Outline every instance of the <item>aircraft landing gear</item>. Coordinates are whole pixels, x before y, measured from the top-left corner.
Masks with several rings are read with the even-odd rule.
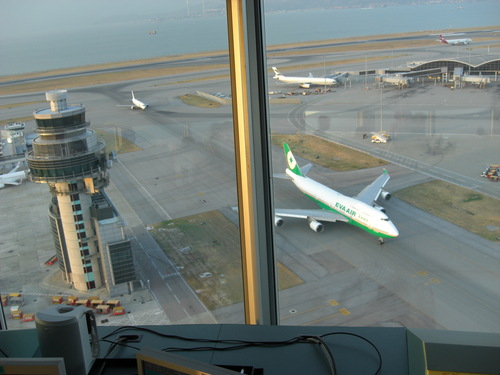
[[[380,245],[384,244],[384,239],[381,237],[380,236],[378,240]]]

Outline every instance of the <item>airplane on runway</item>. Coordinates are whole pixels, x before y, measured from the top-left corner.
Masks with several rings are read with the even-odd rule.
[[[445,44],[458,45],[466,45],[472,42],[472,40],[468,38],[460,39],[446,39],[441,35],[439,35],[440,41],[441,42]]]
[[[380,196],[387,201],[392,195],[382,189],[390,178],[388,172],[384,169],[383,173],[355,197],[348,197],[306,176],[313,165],[309,164],[300,169],[288,145],[284,142],[283,147],[288,167],[285,172],[300,191],[319,205],[321,209],[275,209],[275,225],[280,228],[284,223],[282,217],[302,218],[308,220],[310,228],[316,232],[322,232],[324,228],[320,221],[327,221],[332,222],[341,221],[359,227],[371,234],[379,237],[379,243],[384,244],[384,238],[395,238],[400,234],[395,226],[385,213],[384,208],[374,203]]]
[[[15,168],[14,168],[9,172],[0,176],[0,188],[4,188],[6,184],[7,185],[19,185],[26,179],[26,175],[25,171],[21,171],[17,172],[18,167],[19,169],[20,163],[18,163]]]
[[[130,105],[130,110],[131,108],[133,111],[136,107],[137,108],[144,110],[150,105],[143,102],[136,98],[133,91],[131,91],[132,97],[131,102],[132,100],[132,105]],[[129,106],[129,105],[117,105],[120,106]]]
[[[335,79],[328,77],[321,78],[315,77],[310,73],[308,77],[299,77],[285,76],[275,67],[271,67],[275,73],[273,78],[281,82],[292,84],[297,84],[303,88],[308,88],[312,85],[322,86],[327,85],[331,86],[337,84],[337,81]]]

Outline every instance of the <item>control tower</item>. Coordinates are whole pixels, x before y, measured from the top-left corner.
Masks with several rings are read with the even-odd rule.
[[[47,183],[53,196],[49,208],[49,216],[59,265],[65,280],[77,290],[84,291],[100,288],[106,286],[110,294],[123,293],[130,289],[135,277],[130,242],[126,237],[123,230],[123,221],[104,191],[109,182],[106,150],[104,141],[97,138],[96,133],[88,128],[90,124],[85,117],[85,107],[81,105],[67,105],[67,90],[46,92],[46,98],[50,103],[50,108],[37,110],[33,113],[37,126],[36,132],[38,137],[33,140],[32,151],[28,152],[26,157],[30,171],[29,176],[34,183]],[[131,283],[125,289],[118,284]]]

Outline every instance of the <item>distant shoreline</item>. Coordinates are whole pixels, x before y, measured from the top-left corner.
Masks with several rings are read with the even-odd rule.
[[[73,87],[82,86],[81,79],[85,77],[86,85],[124,81],[139,78],[132,73],[141,70],[142,78],[146,75],[150,77],[175,74],[192,71],[194,67],[178,68],[144,68],[143,65],[188,59],[193,59],[218,56],[219,55],[227,55],[228,51],[221,50],[180,55],[174,55],[91,65],[12,75],[0,76],[0,83],[2,94],[6,95],[16,93],[50,90],[52,86],[63,87]],[[384,39],[390,39],[395,37],[443,34],[456,32],[488,30],[498,30],[500,25],[468,28],[436,30],[378,35],[321,40],[305,42],[273,45],[267,47],[267,56],[277,56],[292,55],[296,53],[307,54],[302,49],[300,52],[292,50],[305,47],[310,47],[309,53],[316,53],[320,49],[330,44],[363,41],[369,42],[376,39],[380,48],[388,48],[383,43],[390,43],[394,45],[394,41],[384,42]],[[104,69],[111,69],[120,67],[130,67],[131,71],[123,73],[103,73],[98,71]],[[220,65],[207,65],[195,66],[198,71],[203,70],[220,69]],[[351,47],[353,51],[366,49],[364,45],[357,44]],[[74,73],[82,74],[86,76],[77,76],[62,78],[56,78],[60,75],[70,75]],[[39,82],[16,83],[16,81],[41,79]],[[434,44],[430,40],[427,45]],[[92,75],[96,79],[89,79]]]
[[[455,4],[459,7],[465,4],[471,4],[478,3],[485,0],[466,0],[458,3],[456,0],[440,0],[417,1],[409,0],[405,3],[400,0],[390,1],[385,1],[381,5],[369,0],[365,1],[361,0],[347,0],[342,4],[337,4],[336,6],[324,7],[326,6],[320,7],[307,7],[299,9],[279,10],[275,10],[269,9],[269,5],[266,6],[266,13],[287,13],[319,10],[317,11],[336,9],[364,9],[385,8],[397,6],[411,6],[416,4],[423,5],[448,4]]]

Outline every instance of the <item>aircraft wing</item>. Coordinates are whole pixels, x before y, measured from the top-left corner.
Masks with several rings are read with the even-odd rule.
[[[14,186],[20,185],[21,182],[10,180],[5,180],[2,182],[6,185],[16,185]]]
[[[354,198],[367,204],[372,205],[378,198],[380,194],[382,189],[390,178],[390,176],[384,168],[384,173],[379,176],[379,177],[366,187],[356,196]]]
[[[275,216],[286,217],[300,218],[305,219],[312,218],[319,221],[323,221],[334,222],[339,221],[348,222],[347,218],[342,215],[338,214],[334,212],[322,209],[275,209]]]
[[[16,172],[20,166],[20,165],[19,161],[17,164],[10,172],[6,173],[6,175],[12,174]]]
[[[284,173],[274,173],[273,176],[274,178],[283,179],[288,179],[289,181],[290,177]]]

